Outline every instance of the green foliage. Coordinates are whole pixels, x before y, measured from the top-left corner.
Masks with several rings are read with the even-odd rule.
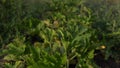
[[[98,35],[98,39],[105,45],[107,49],[105,50],[106,54],[106,58],[109,58],[107,57],[112,56],[116,59],[117,58],[115,57],[119,55],[114,55],[114,57],[113,54],[117,53],[118,54],[119,54],[118,51],[119,53],[119,41],[118,41],[120,38],[120,23],[119,25],[120,19],[119,21],[120,16],[120,12],[119,9],[120,11],[119,7],[120,7],[119,3],[120,1],[116,0],[112,1],[114,0],[110,0],[106,1],[102,0],[98,1],[98,4],[97,1],[93,0],[91,0],[92,2],[92,4],[88,2],[87,1],[87,0],[86,1],[86,6],[90,8],[91,8],[92,12],[93,12],[92,15],[93,19],[92,17],[92,22],[93,22],[92,26],[96,31],[97,29],[96,34]],[[113,53],[114,51],[114,48],[116,48],[115,50],[118,50],[116,51],[115,52],[116,53]],[[115,3],[117,4],[114,4]],[[97,7],[94,7],[95,6]],[[117,57],[118,58],[120,57]]]
[[[118,53],[119,55],[119,44],[120,40],[119,39],[120,35],[119,22],[119,13],[118,9],[114,9],[115,6],[110,6],[109,8],[107,3],[107,6],[102,0],[98,2],[98,4],[93,0],[92,1],[93,4],[91,4],[86,0],[87,1],[79,0],[50,0],[52,1],[44,0],[46,1],[40,0],[34,0],[27,1],[29,0],[22,1],[24,0],[1,0],[0,3],[0,11],[2,11],[0,15],[0,21],[1,19],[0,27],[3,29],[0,29],[0,45],[1,43],[0,57],[3,61],[1,65],[1,60],[0,62],[0,66],[7,68],[70,68],[70,65],[75,65],[75,68],[99,68],[94,62],[95,50],[99,50],[103,52],[106,60],[110,57],[120,59]],[[96,8],[93,6],[97,4]]]

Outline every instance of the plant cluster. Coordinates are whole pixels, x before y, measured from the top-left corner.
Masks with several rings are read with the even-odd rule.
[[[114,7],[119,7],[118,5],[116,6],[115,5],[111,6],[103,1],[104,0],[101,0],[96,4],[94,0],[90,0],[94,2],[91,2],[91,3],[86,0],[50,0],[52,1],[44,0],[12,0],[1,0],[0,3],[0,11],[2,11],[0,15],[0,22],[1,20],[0,27],[1,27],[0,32],[0,48],[0,67],[7,68],[99,68],[99,67],[95,62],[95,57],[100,53],[102,59],[104,60],[108,60],[109,58],[117,60],[118,60],[119,63],[120,57],[119,53],[120,49],[119,47],[120,37],[120,30],[119,26],[120,26],[119,22],[120,12]]]

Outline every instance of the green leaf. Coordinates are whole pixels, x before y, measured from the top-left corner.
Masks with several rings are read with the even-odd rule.
[[[61,57],[62,63],[60,64],[66,64],[67,60],[67,55],[65,54]]]
[[[11,54],[10,54],[6,56],[5,55],[4,60],[8,60],[8,61],[12,60],[16,60],[17,57],[15,55]]]
[[[88,57],[89,59],[93,59],[94,57],[94,50],[92,50],[88,52]]]

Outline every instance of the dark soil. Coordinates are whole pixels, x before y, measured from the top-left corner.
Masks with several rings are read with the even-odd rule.
[[[101,68],[120,68],[120,60],[117,60],[117,62],[114,58],[110,57],[106,60],[105,61],[105,57],[103,53],[99,52],[99,54],[98,52],[96,56],[95,54],[94,60],[97,65]]]

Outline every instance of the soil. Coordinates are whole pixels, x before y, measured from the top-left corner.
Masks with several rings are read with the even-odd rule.
[[[98,54],[94,56],[94,60],[97,65],[101,68],[120,68],[120,60],[115,60],[114,58],[110,57],[106,60],[105,61],[105,57],[103,53],[96,53]]]

